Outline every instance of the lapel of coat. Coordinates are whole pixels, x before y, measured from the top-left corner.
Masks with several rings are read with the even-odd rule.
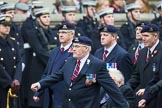
[[[139,65],[140,67],[142,63],[143,64],[145,64],[142,66],[142,70],[141,71],[143,72],[146,66],[146,62],[147,52],[147,48],[143,48],[143,49],[140,53],[139,61],[141,61]]]
[[[56,59],[60,49],[60,47],[57,47],[55,50],[55,51],[52,56],[53,56],[53,60],[51,61],[55,61],[55,59]]]
[[[147,63],[146,61],[145,69],[151,62],[152,60],[153,62],[154,56],[155,58],[157,54],[159,49],[160,49],[160,41],[157,46],[155,48],[151,55],[150,59],[149,59]]]
[[[79,75],[78,76],[74,82],[73,81],[73,85],[81,78],[84,76],[84,77],[87,77],[83,75],[85,75],[85,73],[86,73],[88,68],[92,61],[91,56],[91,54],[87,59],[85,63],[80,71]]]
[[[95,56],[102,60],[102,57],[104,52],[104,48],[102,48],[99,52],[97,56]]]
[[[71,83],[71,78],[73,74],[77,61],[74,57],[68,64],[69,68],[67,67],[65,71],[66,75],[65,73],[65,77],[67,78],[67,82],[69,86]]]

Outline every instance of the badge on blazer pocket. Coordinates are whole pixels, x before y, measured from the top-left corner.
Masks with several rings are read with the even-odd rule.
[[[90,86],[94,83],[96,83],[96,74],[86,74],[86,79],[85,84],[86,86]]]

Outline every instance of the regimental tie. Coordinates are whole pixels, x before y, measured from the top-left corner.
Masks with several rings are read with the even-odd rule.
[[[64,48],[63,47],[60,49],[62,53],[63,51],[64,53]]]
[[[102,55],[102,60],[105,61],[107,57],[108,52],[109,51],[105,50],[103,56]]]
[[[139,53],[141,49],[141,46],[139,46],[135,54],[134,63],[135,65],[139,56]]]
[[[79,60],[78,59],[75,69],[71,78],[72,81],[75,81],[79,74],[80,65],[81,61]]]
[[[148,62],[151,56],[151,51],[149,50],[147,55],[146,62]]]

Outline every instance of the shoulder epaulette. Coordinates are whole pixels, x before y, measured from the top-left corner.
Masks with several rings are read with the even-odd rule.
[[[17,40],[13,37],[10,37],[11,40]]]

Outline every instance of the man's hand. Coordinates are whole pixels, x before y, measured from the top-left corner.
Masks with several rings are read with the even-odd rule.
[[[140,100],[138,103],[138,107],[140,108],[144,108],[146,105],[146,100],[144,99]]]
[[[142,96],[144,93],[145,89],[139,89],[136,93],[137,96]]]
[[[35,83],[31,85],[31,90],[35,92],[37,92],[39,88],[39,83]]]
[[[11,84],[12,93],[17,93],[19,91],[20,87],[20,82],[17,80],[13,80]]]
[[[39,102],[40,98],[36,96],[33,96],[34,103],[35,102]]]

